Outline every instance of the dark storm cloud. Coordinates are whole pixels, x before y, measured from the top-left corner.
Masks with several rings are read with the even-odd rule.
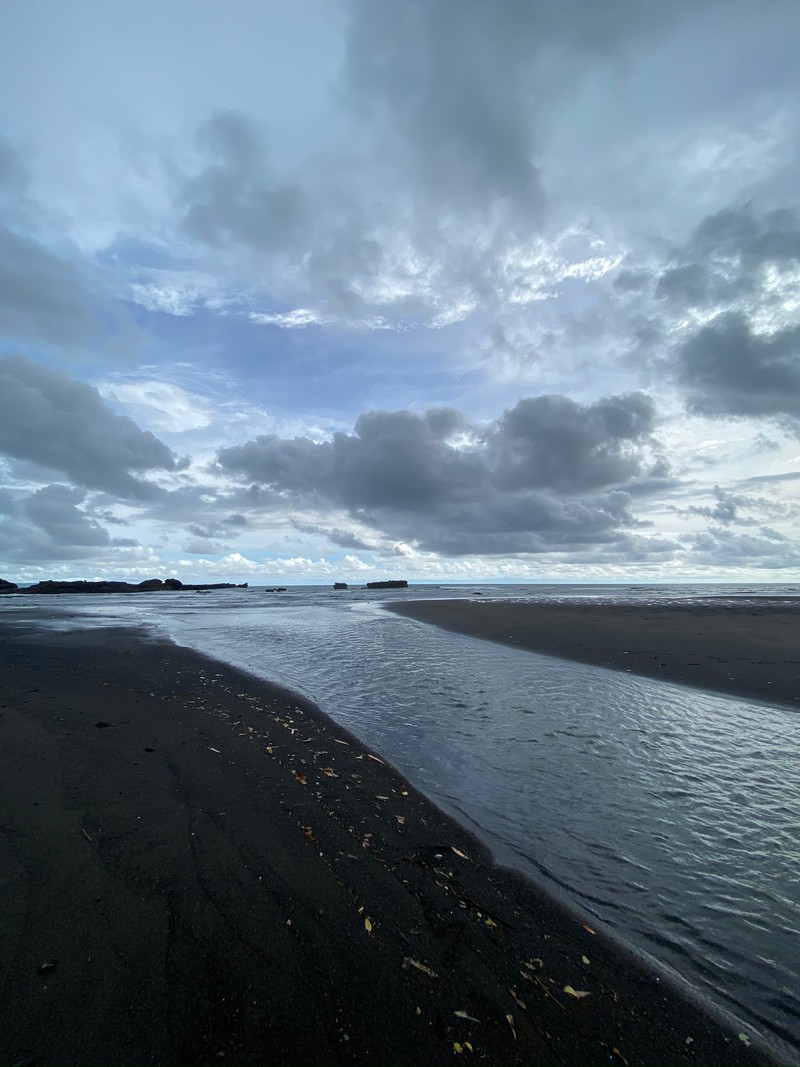
[[[685,391],[689,408],[696,413],[715,416],[742,416],[774,418],[800,431],[800,327],[787,319],[784,305],[788,280],[800,266],[800,220],[794,212],[782,208],[759,215],[749,204],[719,212],[700,223],[684,247],[676,250],[657,278],[654,294],[681,316],[689,309],[713,314],[711,321],[690,331],[661,364]],[[754,329],[753,317],[756,311],[776,324],[769,331]]]
[[[753,518],[748,518],[742,515],[742,510],[752,507],[752,499],[740,494],[736,494],[715,485],[710,493],[716,502],[712,505],[691,505],[685,508],[671,506],[670,510],[683,517],[705,517],[726,527],[734,523],[740,525],[752,525],[760,521]]]
[[[589,405],[583,405],[563,396],[544,396],[522,399],[499,419],[490,441],[497,482],[501,487],[546,487],[559,491],[578,492],[600,486],[622,483],[642,473],[639,445],[654,430],[655,414],[652,400],[642,392],[603,398]]]
[[[759,215],[749,203],[740,206],[727,208],[705,219],[694,231],[685,245],[675,251],[657,281],[656,295],[684,306],[703,308],[725,301],[736,301],[762,290],[764,283],[763,271],[768,266],[780,271],[795,267],[800,263],[800,221],[794,211],[779,208]]]
[[[291,252],[296,255],[303,251],[307,237],[305,196],[299,187],[277,180],[271,173],[266,145],[258,128],[244,117],[233,112],[219,112],[200,127],[197,135],[198,147],[209,162],[198,176],[188,181],[181,194],[186,205],[184,227],[189,234],[213,245],[236,243],[278,253]]]
[[[775,417],[800,431],[800,325],[766,336],[756,335],[742,313],[731,312],[699,330],[676,350],[672,358],[672,367],[678,382],[686,391],[689,407],[695,412],[707,415],[758,416]]]
[[[417,541],[425,548],[450,554],[532,552],[612,541],[621,527],[636,525],[628,510],[627,482],[650,472],[649,445],[654,422],[653,404],[644,394],[629,394],[582,405],[558,395],[522,400],[487,428],[474,427],[455,409],[433,409],[422,414],[407,412],[369,412],[358,417],[352,434],[337,433],[330,442],[316,443],[307,438],[284,439],[271,434],[219,452],[219,467],[264,485],[288,503],[294,500],[346,508],[355,519],[399,539]]]
[[[0,332],[20,341],[43,341],[61,347],[84,346],[97,331],[98,324],[91,312],[93,294],[75,267],[32,240],[19,235],[4,227],[0,227]]]
[[[100,551],[134,546],[136,542],[126,539],[112,539],[95,517],[79,506],[86,502],[86,490],[60,484],[50,484],[27,495],[0,490],[0,550],[6,558],[26,562],[33,559],[48,560],[73,560],[95,558]]]
[[[39,527],[57,544],[92,547],[107,545],[111,539],[104,528],[77,507],[86,497],[85,490],[64,485],[55,484],[41,488],[29,496],[22,505],[22,510],[26,518]]]
[[[117,415],[94,388],[60,371],[49,369],[22,357],[0,359],[0,453],[62,472],[78,485],[105,490],[130,499],[149,499],[159,495],[156,487],[131,474],[154,470],[176,470],[178,465],[173,454],[150,431],[143,431],[128,417]]]

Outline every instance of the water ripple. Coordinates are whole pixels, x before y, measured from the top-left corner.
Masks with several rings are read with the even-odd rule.
[[[282,602],[240,598],[211,610],[187,610],[185,598],[158,599],[158,608],[118,603],[103,609],[106,619],[146,619],[179,641],[307,693],[333,717],[382,752],[417,785],[486,839],[499,857],[551,886],[643,951],[661,961],[761,1029],[800,1047],[798,988],[800,769],[797,713],[532,654],[449,633],[367,607],[355,612],[311,596]]]

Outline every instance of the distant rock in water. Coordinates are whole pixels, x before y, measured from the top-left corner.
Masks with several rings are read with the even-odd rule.
[[[166,579],[164,585],[165,589],[170,589],[188,591],[204,591],[215,590],[248,588],[248,582],[239,584],[231,583],[199,584],[184,584],[175,579]]]
[[[12,592],[17,591],[19,587],[14,583],[0,578],[0,593],[8,592]]]
[[[333,586],[334,590],[347,590],[348,588],[347,583],[341,582],[335,582]]]
[[[269,593],[275,593],[288,591],[286,587],[271,587],[269,588],[265,588],[264,592]]]
[[[237,585],[233,583],[199,584],[184,585],[179,579],[169,578],[163,581],[159,579],[150,579],[137,584],[114,581],[91,582],[87,581],[58,581],[46,580],[29,587],[18,590],[19,592],[41,594],[88,594],[119,593],[136,593],[158,591],[191,591],[239,588],[247,588],[247,583]],[[0,591],[4,588],[0,584]]]
[[[368,582],[365,588],[372,589],[382,589],[407,588],[408,584],[407,580],[389,580],[385,581]]]

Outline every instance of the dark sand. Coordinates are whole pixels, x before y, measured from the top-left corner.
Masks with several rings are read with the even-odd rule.
[[[212,660],[124,629],[55,635],[24,621],[0,628],[0,1064],[105,1064],[436,1065],[464,1061],[497,1065],[738,1064],[770,1062],[767,1054],[706,1014],[646,967],[514,873],[495,867],[476,841],[412,789],[399,775],[313,707]],[[572,998],[563,987],[590,994]]]
[[[444,600],[387,604],[396,613],[453,631],[549,655],[743,697],[800,708],[800,600],[772,601],[748,600],[734,606],[711,598],[701,605],[573,604],[482,601],[476,597],[471,600]]]

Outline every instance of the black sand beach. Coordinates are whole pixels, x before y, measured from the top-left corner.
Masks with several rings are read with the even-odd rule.
[[[453,631],[549,655],[723,693],[800,708],[800,599],[781,602],[750,599],[734,605],[709,598],[707,602],[692,605],[574,604],[464,600],[408,601],[386,605],[396,613]]]
[[[310,705],[226,666],[129,629],[43,632],[32,618],[0,628],[0,897],[0,1064],[435,1064],[468,1061],[497,1065],[755,1064],[771,1062],[765,1051],[696,1006],[663,979],[514,873],[496,867],[474,839],[412,789],[394,770]]]

